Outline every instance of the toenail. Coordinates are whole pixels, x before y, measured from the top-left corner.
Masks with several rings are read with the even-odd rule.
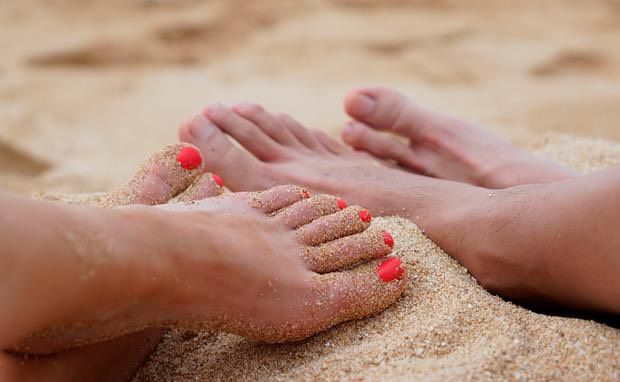
[[[303,195],[305,199],[309,199],[310,197],[310,193],[308,191],[304,190],[303,193]]]
[[[362,94],[358,94],[354,99],[355,106],[354,106],[356,110],[358,115],[363,116],[368,116],[374,111],[376,102],[371,98],[367,96]]]
[[[385,231],[384,233],[383,231],[383,237],[385,244],[389,246],[391,248],[393,248],[394,244],[394,240],[392,236],[389,232]]]
[[[347,202],[344,200],[340,198],[337,200],[337,204],[340,210],[342,210],[346,208],[347,206]]]
[[[216,174],[212,174],[212,178],[216,183],[218,186],[223,187],[223,181],[220,176],[219,176]]]
[[[363,211],[359,211],[358,215],[363,222],[370,223],[372,218],[370,212],[367,210],[361,210]]]
[[[377,270],[378,276],[385,282],[389,282],[398,279],[402,278],[405,270],[401,267],[402,263],[400,259],[396,257],[391,257],[380,264]]]
[[[185,147],[179,151],[176,157],[177,162],[186,170],[192,170],[198,168],[202,162],[202,158],[200,152],[196,149],[192,147]]]

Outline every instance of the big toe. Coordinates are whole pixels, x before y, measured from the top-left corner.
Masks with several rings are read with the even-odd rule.
[[[203,166],[203,158],[198,149],[190,144],[182,143],[168,146],[153,155],[141,165],[138,171],[128,183],[116,190],[107,194],[99,204],[104,207],[113,207],[121,205],[138,204],[156,205],[165,203],[188,187],[201,175]]]
[[[180,126],[178,134],[181,141],[193,144],[200,149],[204,157],[204,166],[205,170],[218,174],[225,182],[228,188],[234,191],[252,191],[265,189],[269,186],[261,176],[260,162],[250,154],[232,143],[228,137],[214,124],[202,114],[197,114]]]
[[[325,300],[331,314],[331,320],[323,325],[327,327],[346,321],[368,317],[381,312],[398,300],[407,287],[407,280],[405,266],[398,257],[389,257],[385,259],[376,260],[363,264],[351,270],[331,273],[316,276],[318,281],[318,292]]]
[[[403,95],[390,89],[383,87],[369,87],[352,91],[346,96],[344,104],[345,110],[352,118],[365,123],[376,129],[390,131],[407,137],[415,140],[429,127],[429,123],[434,123],[437,117],[431,112],[413,103]]]

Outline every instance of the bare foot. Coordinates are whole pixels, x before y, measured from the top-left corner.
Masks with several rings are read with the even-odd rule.
[[[538,265],[533,261],[522,262],[518,272],[515,263],[519,259],[503,257],[501,248],[488,248],[488,235],[492,235],[497,228],[489,217],[494,214],[500,192],[462,182],[434,178],[405,171],[378,163],[371,155],[358,153],[328,137],[323,133],[309,130],[285,115],[273,115],[257,105],[240,104],[231,109],[221,105],[213,105],[181,126],[179,133],[181,140],[194,144],[205,154],[205,168],[221,173],[232,190],[249,190],[264,189],[276,184],[300,184],[316,191],[340,195],[350,202],[366,206],[375,214],[403,216],[415,222],[436,243],[465,266],[484,286],[507,295],[515,296],[522,285],[516,285]],[[231,143],[231,137],[243,146],[247,151]]]
[[[320,131],[307,129],[287,115],[273,115],[257,105],[245,104],[236,105],[233,109],[217,104],[206,109],[204,115],[198,114],[181,126],[179,134],[181,140],[197,146],[205,156],[205,169],[221,174],[228,187],[235,191],[260,190],[283,184],[300,184],[315,192],[339,195],[353,203],[366,206],[374,215],[397,215],[409,218],[425,229],[430,237],[441,243],[437,234],[443,227],[443,218],[459,207],[469,195],[478,194],[479,190],[469,185],[436,179],[405,172],[378,163],[371,155],[358,153],[332,139]],[[240,143],[246,150],[233,144],[230,137]]]
[[[435,112],[421,107],[395,91],[382,87],[370,87],[350,92],[345,101],[345,110],[354,120],[348,123],[342,133],[343,140],[356,150],[362,150],[382,159],[392,160],[401,166],[420,173],[446,179],[461,181],[489,188],[506,188],[514,185],[555,181],[578,175],[576,171],[540,157],[535,156],[504,139],[484,130],[473,124],[448,115]],[[383,131],[395,134],[408,139],[408,144],[403,143]]]

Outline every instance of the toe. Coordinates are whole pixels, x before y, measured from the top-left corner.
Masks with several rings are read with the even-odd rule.
[[[281,122],[295,137],[303,146],[313,151],[322,151],[322,146],[318,140],[311,131],[311,130],[305,127],[300,123],[287,114],[279,114],[277,117]]]
[[[288,227],[294,229],[307,224],[319,218],[339,211],[346,208],[346,202],[339,198],[333,196],[320,194],[294,204],[280,212],[278,216],[282,218]]]
[[[203,158],[200,152],[196,147],[189,144],[183,143],[168,146],[150,157],[147,161],[143,163],[134,177],[124,186],[108,194],[100,203],[102,207],[112,207],[121,205],[138,204],[156,205],[165,203],[188,187],[198,177],[203,173]]]
[[[410,146],[406,145],[390,136],[372,129],[368,125],[355,121],[351,121],[345,127],[342,132],[342,137],[343,141],[356,150],[362,150],[367,152],[378,158],[393,160],[402,166],[408,167],[419,172],[425,172],[426,167],[422,160]]]
[[[223,193],[223,183],[220,177],[216,174],[206,173],[197,179],[182,193],[177,198],[179,202],[185,202],[204,199],[217,196]]]
[[[268,188],[269,184],[262,174],[261,168],[262,164],[256,157],[236,146],[226,137],[224,133],[207,118],[201,114],[197,114],[179,128],[179,138],[184,142],[190,143],[198,147],[203,154],[205,170],[219,174],[222,178],[226,179],[227,187],[234,191],[253,191]]]
[[[204,113],[207,118],[221,130],[232,137],[246,149],[260,160],[269,161],[279,159],[286,154],[282,146],[265,133],[266,132],[254,123],[238,114],[231,109],[220,104],[214,104],[205,109]]]
[[[392,236],[386,232],[372,227],[361,233],[345,237],[323,244],[318,247],[309,247],[303,257],[310,270],[320,273],[331,272],[351,266],[358,263],[387,256],[391,253],[394,243]]]
[[[352,206],[333,214],[327,215],[315,220],[308,224],[301,227],[297,230],[298,238],[304,244],[312,246],[331,241],[343,237],[362,232],[369,227],[371,220],[371,216],[369,211],[358,206]]]
[[[240,116],[244,118],[260,128],[265,134],[275,141],[285,146],[299,146],[300,144],[291,131],[283,124],[279,118],[268,112],[260,105],[248,103],[238,103],[233,106],[233,110]]]
[[[297,186],[278,186],[263,192],[257,193],[252,197],[252,206],[266,213],[273,213],[290,206],[302,200],[309,198],[309,194],[304,188]]]
[[[331,326],[348,320],[359,319],[379,313],[395,302],[406,289],[407,283],[405,267],[397,257],[390,257],[386,259],[371,261],[349,271],[329,273],[317,276],[319,287],[319,294],[323,294],[327,305],[334,314],[335,319],[327,325]]]
[[[319,130],[313,130],[313,134],[317,139],[320,143],[327,151],[337,155],[341,155],[350,152],[346,147],[329,136],[323,131]]]
[[[395,132],[414,140],[421,140],[429,128],[436,126],[440,116],[413,103],[403,95],[390,89],[382,87],[372,87],[352,91],[345,98],[345,110],[353,118],[369,125],[373,128]]]

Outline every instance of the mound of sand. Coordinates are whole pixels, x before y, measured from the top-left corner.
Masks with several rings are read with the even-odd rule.
[[[275,345],[252,342],[237,336],[223,333],[171,331],[133,381],[246,380],[312,381],[321,380],[353,380],[357,381],[390,380],[556,380],[611,381],[620,379],[620,330],[589,320],[549,316],[532,312],[488,293],[454,260],[433,243],[412,222],[401,218],[376,218],[374,224],[392,233],[396,240],[395,253],[410,267],[411,281],[403,298],[379,315],[360,321],[345,323],[299,343]],[[564,135],[551,135],[538,148],[540,153],[568,164],[580,164],[580,170],[588,171],[620,162],[620,145],[597,139],[579,139]]]

